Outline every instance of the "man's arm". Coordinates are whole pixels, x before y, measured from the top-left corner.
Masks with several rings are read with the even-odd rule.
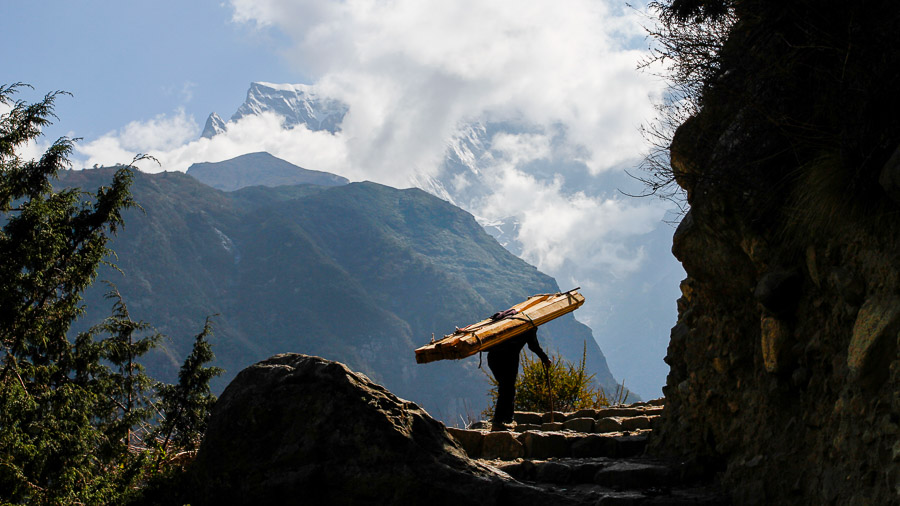
[[[536,328],[530,331],[526,342],[528,346],[529,350],[538,355],[545,367],[550,367],[551,363],[550,359],[540,346],[539,342],[537,338],[537,330]]]

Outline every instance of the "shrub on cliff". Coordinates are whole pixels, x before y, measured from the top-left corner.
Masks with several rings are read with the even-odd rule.
[[[655,72],[666,81],[668,88],[661,102],[655,105],[657,116],[650,122],[641,126],[641,131],[650,148],[641,165],[642,176],[633,176],[643,183],[648,195],[655,195],[683,205],[683,191],[678,187],[669,159],[669,150],[676,129],[701,108],[705,92],[721,70],[720,52],[736,20],[733,7],[728,0],[674,0],[670,3],[653,1],[647,7],[651,21],[645,29],[652,42],[648,55],[638,65],[638,69]]]
[[[641,177],[649,193],[684,200],[674,178],[687,194],[702,186],[704,193],[728,193],[731,207],[751,215],[753,223],[763,229],[781,221],[800,224],[783,232],[787,238],[811,229],[830,229],[830,218],[853,214],[870,215],[888,212],[893,208],[878,183],[881,172],[900,142],[899,96],[895,89],[895,70],[900,63],[896,51],[881,50],[894,46],[894,31],[885,28],[900,20],[891,2],[802,1],[785,3],[768,0],[661,0],[648,4],[653,20],[648,32],[653,44],[645,64],[662,63],[661,74],[671,85],[656,122],[644,127],[651,146]],[[823,219],[812,219],[820,209],[834,209]],[[824,203],[817,209],[805,212],[810,204]]]

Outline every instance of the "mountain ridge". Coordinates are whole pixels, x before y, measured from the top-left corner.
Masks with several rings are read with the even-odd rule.
[[[331,173],[303,168],[264,152],[255,152],[246,154],[220,162],[201,162],[192,164],[185,173],[204,183],[221,191],[233,191],[249,186],[261,185],[270,187],[287,185],[308,184],[323,186],[336,186],[349,183],[348,179]]]

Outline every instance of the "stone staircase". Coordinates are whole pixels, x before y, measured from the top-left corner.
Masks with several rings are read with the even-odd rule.
[[[469,456],[506,473],[518,481],[564,494],[578,504],[619,505],[711,505],[730,504],[699,466],[677,460],[653,458],[644,454],[654,421],[664,409],[664,399],[659,400],[595,410],[591,409],[568,413],[543,413],[515,412],[515,426],[506,431],[490,431],[490,422],[475,422],[465,429],[451,427],[446,430],[458,441]]]

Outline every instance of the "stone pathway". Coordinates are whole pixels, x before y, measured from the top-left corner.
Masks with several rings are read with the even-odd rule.
[[[516,426],[507,431],[491,431],[489,422],[476,422],[466,429],[448,428],[448,432],[458,440],[469,456],[506,473],[518,481],[561,493],[581,504],[614,505],[711,505],[730,504],[727,499],[696,466],[674,460],[657,459],[644,455],[652,425],[663,409],[664,400],[660,400],[595,410],[583,410],[572,413],[515,413]]]

